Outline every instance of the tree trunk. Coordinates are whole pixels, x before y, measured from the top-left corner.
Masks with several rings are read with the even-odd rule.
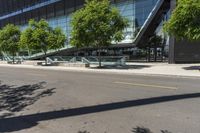
[[[157,62],[157,47],[155,45],[154,50],[154,62]]]
[[[28,50],[28,56],[31,56],[32,54],[31,50]]]
[[[12,58],[12,59],[13,65],[15,61],[14,56],[15,55],[13,51]]]
[[[76,57],[75,61],[76,60],[75,62],[77,62],[79,55],[79,48],[77,46]]]
[[[146,62],[148,62],[148,47],[146,47],[145,50],[145,54]],[[133,55],[133,54],[132,53],[132,55]]]
[[[151,58],[151,49],[152,48],[148,47],[148,62],[150,62]]]
[[[45,65],[47,65],[47,55],[46,51],[44,51],[45,57]]]
[[[98,48],[99,50],[98,55],[99,67],[100,69],[102,67],[101,60],[101,50],[102,49]]]
[[[162,54],[161,57],[162,55],[161,59],[162,57],[162,62],[164,62],[164,58],[163,60],[164,56],[164,46],[162,46],[162,51],[161,49]]]

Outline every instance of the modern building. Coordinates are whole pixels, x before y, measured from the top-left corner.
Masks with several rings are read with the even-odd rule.
[[[113,49],[117,49],[117,52],[120,54],[125,51],[132,54],[136,47],[142,47],[146,45],[150,37],[156,33],[162,35],[165,41],[164,41],[166,49],[169,49],[169,60],[171,63],[178,62],[184,62],[193,61],[197,62],[200,61],[200,58],[198,54],[194,54],[196,49],[200,50],[200,47],[196,48],[194,44],[193,50],[189,47],[185,46],[186,49],[190,48],[190,52],[186,52],[186,55],[181,51],[181,47],[177,47],[175,39],[167,37],[162,33],[162,28],[163,22],[168,19],[173,8],[175,4],[175,0],[111,0],[112,5],[118,8],[121,14],[125,17],[129,19],[130,26],[125,29],[124,33],[125,39],[117,45],[113,45]],[[71,29],[70,22],[72,13],[83,6],[85,0],[0,0],[0,27],[2,27],[9,23],[12,23],[20,26],[22,30],[26,27],[29,20],[32,19],[38,20],[42,19],[46,19],[52,27],[61,27],[68,37],[68,40],[70,40],[70,33]],[[184,60],[183,56],[188,56],[188,60]]]

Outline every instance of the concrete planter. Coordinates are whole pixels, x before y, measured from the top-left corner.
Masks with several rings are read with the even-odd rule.
[[[83,67],[86,68],[91,66],[89,64],[81,63],[59,63],[58,66],[72,67]]]
[[[90,67],[90,65],[89,64],[81,63],[72,63],[60,62],[56,62],[52,64],[46,64],[43,62],[37,62],[37,65],[42,66],[57,66],[70,67],[83,67],[81,68],[85,67],[84,68]]]

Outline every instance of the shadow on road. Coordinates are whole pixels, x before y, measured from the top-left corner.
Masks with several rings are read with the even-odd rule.
[[[135,133],[153,133],[149,128],[141,127],[137,126],[139,127],[133,128],[132,132]],[[172,133],[170,131],[166,130],[161,130],[161,133]]]
[[[198,98],[200,97],[200,93],[193,93],[189,94],[184,94],[168,96],[155,97],[143,99],[126,101],[105,104],[99,105],[90,106],[77,108],[64,110],[48,112],[39,113],[35,114],[20,116],[13,117],[0,119],[0,132],[9,132],[18,131],[24,129],[30,128],[37,125],[39,123],[38,122],[56,119],[60,118],[69,117],[75,116],[88,114],[114,110],[132,107],[137,106],[142,106],[150,104],[155,104],[164,102],[168,102],[172,101],[179,100],[194,98]]]
[[[33,104],[38,100],[43,97],[52,95],[54,89],[45,89],[46,82],[41,82],[40,83],[31,85],[25,85],[17,87],[15,86],[3,85],[5,84],[0,83],[0,118],[4,118],[12,115],[16,112],[18,112],[22,110],[26,107]]]
[[[89,132],[85,130],[86,131],[78,131],[78,133],[91,133]]]
[[[139,126],[135,128],[133,128],[132,132],[135,133],[154,133],[152,132],[151,131],[151,130],[147,128],[143,127],[139,127]]]

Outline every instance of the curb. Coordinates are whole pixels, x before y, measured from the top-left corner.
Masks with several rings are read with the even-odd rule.
[[[74,72],[78,72],[87,73],[85,72],[92,73],[109,74],[124,75],[128,75],[132,76],[130,75],[145,76],[151,76],[164,77],[179,78],[200,79],[200,74],[199,76],[187,75],[171,74],[149,73],[144,73],[123,71],[118,70],[114,69],[110,69],[110,71],[108,70],[94,69],[82,68],[66,67],[57,67],[53,66],[53,67],[40,66],[24,65],[16,65],[0,64],[0,67],[5,67],[16,68],[33,69],[38,70],[36,69],[41,70],[46,70],[61,71]]]

